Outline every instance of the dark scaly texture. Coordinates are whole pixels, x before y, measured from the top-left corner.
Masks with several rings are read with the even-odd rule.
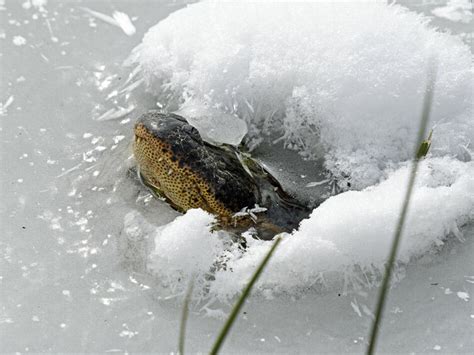
[[[278,182],[260,165],[251,158],[246,158],[247,164],[244,168],[239,151],[229,146],[213,146],[203,141],[195,128],[189,125],[183,117],[173,114],[167,114],[151,111],[140,116],[135,126],[134,153],[143,182],[159,194],[165,197],[172,206],[181,211],[185,211],[192,208],[201,208],[220,217],[224,224],[235,224],[232,216],[244,208],[252,208],[257,204],[268,209],[260,223],[261,228],[270,230],[265,239],[270,239],[279,231],[290,231],[298,226],[300,220],[308,216],[309,210],[285,193]],[[244,228],[254,225],[250,218],[241,218],[237,222]]]

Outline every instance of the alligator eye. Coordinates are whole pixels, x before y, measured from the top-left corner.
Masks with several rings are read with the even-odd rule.
[[[198,130],[194,127],[188,124],[187,124],[183,126],[183,130],[187,133],[191,135],[198,135]]]

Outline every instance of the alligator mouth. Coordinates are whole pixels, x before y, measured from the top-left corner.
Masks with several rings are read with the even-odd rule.
[[[159,145],[163,144],[166,145],[158,136],[151,131],[150,130],[145,124],[141,123],[137,123],[135,126],[134,133],[134,142],[135,146],[142,145],[158,144]]]
[[[135,126],[134,133],[135,137],[135,142],[139,143],[142,139],[147,139],[151,134],[147,128],[141,123],[137,123]]]

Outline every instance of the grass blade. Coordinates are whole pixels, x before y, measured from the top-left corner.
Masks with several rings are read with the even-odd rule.
[[[263,271],[274,252],[281,240],[281,238],[277,237],[271,248],[253,274],[251,279],[247,285],[244,289],[241,295],[235,304],[219,335],[215,342],[211,351],[210,352],[211,355],[216,355],[219,351],[235,320],[246,299],[249,295],[252,288],[259,277]]]
[[[418,131],[417,143],[414,155],[414,160],[411,167],[408,184],[402,207],[397,224],[394,237],[392,243],[390,252],[378,298],[375,314],[375,318],[372,324],[370,339],[367,351],[367,355],[371,355],[374,353],[383,314],[385,303],[389,288],[394,262],[395,262],[402,233],[411,197],[418,167],[419,160],[427,153],[427,149],[421,147],[429,119],[433,94],[436,71],[435,65],[430,65],[428,75],[427,85],[424,98],[422,114]],[[432,139],[430,134],[429,140]],[[420,149],[423,150],[420,154]]]
[[[183,355],[184,353],[185,337],[186,327],[189,311],[189,306],[194,286],[194,278],[192,278],[188,286],[188,287],[184,300],[182,310],[182,314],[180,324],[179,338],[178,349],[178,354],[179,354]]]

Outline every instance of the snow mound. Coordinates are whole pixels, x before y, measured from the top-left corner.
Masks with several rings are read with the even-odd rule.
[[[427,24],[428,20],[399,6],[390,6],[379,2],[359,4],[332,3],[219,3],[204,1],[175,12],[148,31],[142,42],[131,55],[130,62],[135,63],[149,90],[171,110],[187,107],[192,100],[206,104],[209,108],[237,116],[247,122],[251,146],[259,143],[264,135],[280,135],[288,147],[297,149],[306,157],[325,156],[327,168],[338,178],[350,176],[352,187],[360,189],[378,182],[388,164],[403,162],[411,156],[419,120],[429,58],[434,55],[439,65],[430,126],[436,128],[432,151],[436,155],[459,155],[474,137],[472,118],[473,73],[471,69],[471,54],[467,46],[453,36],[437,32]]]
[[[254,146],[265,139],[282,139],[289,148],[298,150],[305,158],[324,157],[326,168],[339,180],[348,179],[354,189],[329,198],[301,223],[298,230],[283,236],[284,240],[258,284],[257,291],[268,297],[281,292],[294,295],[311,288],[330,288],[334,283],[348,287],[376,284],[387,256],[405,191],[426,84],[427,67],[431,57],[436,57],[437,74],[429,126],[434,129],[433,142],[429,156],[421,165],[398,260],[402,264],[437,249],[450,235],[463,241],[462,226],[474,221],[474,168],[471,143],[474,139],[474,122],[472,118],[473,75],[470,50],[458,39],[429,27],[427,19],[396,5],[391,6],[378,2],[360,4],[336,3],[245,3],[219,3],[204,1],[177,11],[151,29],[129,58],[137,67],[138,77],[167,109],[187,113],[208,139],[239,141],[246,131],[249,145]],[[211,231],[212,217],[201,210],[193,210],[153,233],[155,244],[148,266],[171,292],[183,292],[191,276],[201,285],[199,296],[225,300],[239,293],[271,244],[248,237],[245,252],[224,233]],[[243,120],[247,124],[219,124],[219,111],[225,122]]]
[[[328,199],[307,219],[302,221],[299,230],[283,235],[284,239],[256,287],[256,292],[268,297],[282,293],[297,295],[310,288],[329,289],[335,285],[349,289],[376,284],[387,257],[409,174],[409,166],[405,166],[387,173],[389,177],[384,182],[360,191],[349,191]],[[244,252],[237,243],[226,242],[225,233],[210,231],[214,217],[201,210],[190,210],[184,215],[152,233],[155,243],[154,250],[150,255],[149,268],[172,294],[183,293],[191,277],[200,285],[195,297],[208,297],[225,301],[239,293],[272,244],[268,242],[257,240],[246,234],[247,248]],[[461,227],[474,218],[474,163],[465,163],[449,158],[432,158],[422,162],[397,261],[404,264],[442,245],[449,234],[464,240]],[[139,226],[134,230],[149,230],[149,227]],[[136,217],[136,224],[143,224],[144,220]]]
[[[184,216],[177,217],[174,221],[168,224],[156,232],[154,250],[150,255],[150,262],[149,267],[151,271],[160,276],[163,285],[173,289],[180,284],[180,280],[186,282],[192,278],[196,278],[201,281],[209,271],[218,256],[219,252],[223,250],[223,245],[219,238],[211,232],[210,227],[214,220],[214,216],[202,210],[193,209],[188,211]]]

